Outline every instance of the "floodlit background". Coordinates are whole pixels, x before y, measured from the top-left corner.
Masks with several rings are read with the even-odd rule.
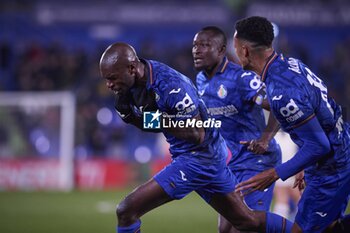
[[[275,24],[277,36],[275,45],[276,51],[301,59],[328,85],[329,93],[343,107],[346,120],[350,102],[350,4],[345,0],[282,1],[232,0],[141,1],[117,0],[98,1],[94,0],[61,1],[47,0],[1,0],[0,6],[0,232],[41,232],[45,233],[114,232],[115,221],[114,212],[115,206],[128,191],[149,178],[170,161],[167,144],[162,135],[145,133],[123,123],[113,110],[113,96],[106,88],[99,75],[98,63],[103,50],[110,44],[117,41],[124,41],[134,46],[140,57],[162,61],[194,79],[195,75],[191,54],[192,40],[196,32],[205,26],[214,25],[221,27],[230,39],[229,58],[235,60],[231,45],[234,23],[239,18],[254,15],[266,16]],[[216,232],[216,214],[199,198],[193,194],[181,201],[177,201],[152,212],[142,219],[144,232]]]

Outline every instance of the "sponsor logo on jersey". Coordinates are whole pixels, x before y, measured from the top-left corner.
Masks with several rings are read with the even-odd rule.
[[[179,89],[173,89],[168,93],[171,94],[176,94],[180,92],[181,90],[181,88],[177,88]]]
[[[245,72],[241,75],[241,79],[242,78],[246,76],[248,76],[252,74],[251,72]]]
[[[327,213],[321,212],[315,212],[316,214],[323,218],[327,216]]]
[[[187,181],[187,178],[184,176],[186,176],[184,172],[181,170],[180,169],[181,178],[183,181]]]
[[[180,101],[175,104],[175,108],[180,112],[186,111],[187,113],[186,109],[190,108],[194,106],[194,104],[191,98],[188,93],[186,93],[184,98]],[[195,110],[195,107],[194,108]]]
[[[205,88],[204,90],[198,91],[198,94],[201,96],[203,96],[205,92]]]
[[[285,117],[286,121],[290,123],[295,121],[297,120],[305,114],[299,109],[299,108],[293,99],[290,99],[289,103],[284,107],[280,108],[280,112],[283,117]]]
[[[272,99],[272,101],[276,101],[275,100],[277,101],[282,99],[283,95],[278,95],[280,96],[274,96]]]
[[[233,105],[229,105],[225,106],[211,108],[208,108],[208,112],[213,116],[218,115],[223,115],[227,117],[230,116],[237,114],[238,112],[237,108]]]

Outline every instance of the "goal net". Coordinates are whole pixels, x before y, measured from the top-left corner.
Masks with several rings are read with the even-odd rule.
[[[0,190],[58,190],[69,191],[74,187],[73,161],[75,106],[75,98],[73,94],[69,92],[0,92]]]

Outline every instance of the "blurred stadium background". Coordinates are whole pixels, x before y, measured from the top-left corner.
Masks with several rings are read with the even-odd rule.
[[[191,48],[194,34],[203,26],[214,25],[221,26],[231,38],[235,19],[252,15],[266,16],[275,23],[278,33],[275,46],[279,52],[300,58],[314,70],[328,85],[330,94],[342,105],[346,115],[350,105],[350,3],[345,0],[278,1],[238,0],[189,0],[185,1],[165,0],[161,1],[147,0],[143,1],[113,0],[102,1],[92,0],[61,1],[45,0],[1,0],[0,6],[0,232],[8,233],[27,232],[45,233],[114,232],[114,205],[134,186],[146,180],[170,161],[167,144],[161,135],[147,134],[125,124],[113,112],[113,97],[99,77],[98,62],[102,52],[111,42],[124,41],[133,45],[139,52],[140,57],[159,60],[172,66],[192,78],[196,77],[192,65]],[[195,195],[192,194],[183,201],[172,203],[152,212],[144,217],[143,232],[216,232],[216,213]],[[235,56],[231,53],[230,58],[234,60]]]

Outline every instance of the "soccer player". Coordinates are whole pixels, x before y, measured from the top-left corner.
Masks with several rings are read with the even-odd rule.
[[[348,202],[350,187],[350,135],[349,124],[343,121],[341,107],[331,98],[327,94],[327,88],[321,79],[314,74],[310,68],[297,59],[286,57],[275,52],[272,46],[272,42],[274,38],[273,27],[270,21],[263,17],[253,16],[236,22],[234,38],[234,45],[236,53],[243,67],[259,74],[266,85],[268,99],[273,113],[283,129],[290,134],[292,139],[299,147],[299,151],[289,161],[261,173],[248,180],[237,185],[236,191],[248,193],[257,190],[263,190],[279,178],[284,180],[305,168],[306,187],[298,204],[298,210],[292,232],[323,232],[325,229],[330,232],[350,232],[349,225],[349,216],[342,218]]]
[[[221,121],[222,125],[220,129],[221,134],[225,140],[229,149],[232,153],[232,157],[229,162],[229,167],[239,182],[246,180],[263,171],[276,166],[281,163],[281,151],[277,143],[273,138],[279,127],[270,120],[270,124],[263,137],[263,131],[266,127],[264,114],[261,105],[263,105],[265,93],[263,84],[255,73],[250,71],[244,71],[241,66],[229,61],[226,56],[226,47],[227,41],[226,36],[220,28],[213,26],[202,28],[195,36],[193,42],[192,52],[195,68],[200,71],[197,75],[196,80],[198,91],[205,103],[212,117]],[[262,191],[256,191],[245,197],[245,202],[251,209],[269,211],[270,205],[272,200],[274,184]],[[219,233],[236,232],[228,221],[220,215],[219,220]],[[249,143],[251,139],[262,138],[257,145],[261,147],[260,154],[253,153],[248,147],[254,145]],[[242,144],[239,142],[243,139],[247,141]],[[276,122],[272,115],[272,119]]]
[[[234,192],[236,179],[226,165],[226,157],[227,151],[225,142],[215,127],[200,127],[200,122],[209,120],[203,101],[198,97],[196,89],[188,78],[166,65],[156,61],[139,59],[133,47],[124,43],[115,43],[108,47],[103,54],[100,61],[100,72],[107,85],[116,95],[116,109],[123,120],[143,130],[144,128],[142,115],[152,113],[152,119],[146,118],[152,123],[159,128],[155,120],[162,117],[169,118],[175,123],[186,121],[198,121],[197,127],[188,128],[174,127],[164,127],[156,130],[163,132],[170,145],[170,151],[172,155],[172,163],[167,166],[146,183],[139,186],[124,199],[117,207],[117,217],[118,223],[117,232],[121,233],[130,232],[139,232],[141,224],[140,217],[151,210],[175,199],[181,199],[189,193],[195,191],[209,204],[239,230],[263,232],[290,232],[291,222],[275,214],[258,211],[253,211],[246,206],[238,193]]]

